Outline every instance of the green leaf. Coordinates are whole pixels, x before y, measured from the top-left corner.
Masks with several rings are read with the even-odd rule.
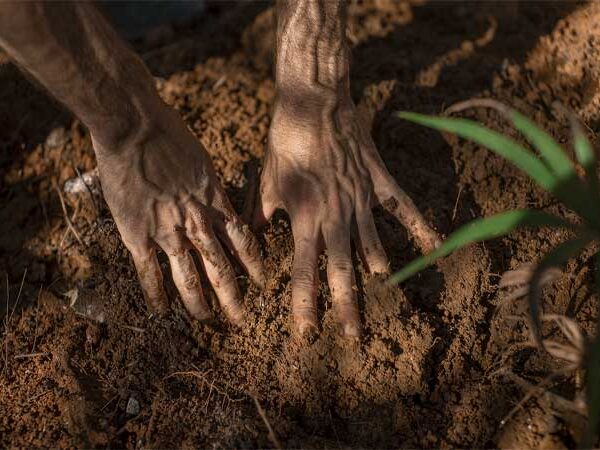
[[[585,134],[582,128],[574,116],[571,121],[571,125],[573,137],[575,153],[578,161],[585,170],[590,191],[596,195],[600,201],[600,192],[597,171],[597,161],[595,152]]]
[[[587,364],[586,385],[586,391],[588,411],[588,422],[581,442],[578,448],[591,449],[597,441],[600,422],[600,320],[596,328],[596,336],[589,349],[586,359]],[[600,293],[600,252],[595,255],[596,287],[598,293]]]
[[[595,153],[589,141],[580,126],[576,126],[573,130],[575,152],[578,161],[590,174],[594,174],[597,180],[596,166],[597,162]]]
[[[540,310],[539,305],[542,292],[542,281],[544,273],[550,268],[559,266],[565,263],[570,259],[578,255],[584,247],[594,240],[594,235],[589,232],[582,230],[577,237],[559,244],[546,254],[537,265],[533,273],[529,282],[529,292],[528,296],[531,332],[535,343],[541,346],[540,323]]]
[[[474,220],[453,233],[444,241],[440,247],[432,252],[413,261],[391,277],[387,283],[394,284],[400,283],[427,267],[440,258],[444,257],[456,250],[475,242],[479,242],[507,234],[519,226],[544,226],[573,228],[574,225],[556,216],[539,211],[525,210],[514,210],[495,215],[491,217]]]
[[[591,222],[600,225],[600,202],[589,202],[590,192],[578,177],[573,164],[561,146],[546,132],[540,128],[531,120],[515,110],[510,110],[510,115],[516,129],[520,131],[531,143],[537,150],[550,169],[560,181],[553,193],[556,197],[560,199],[569,207]],[[584,158],[589,158],[589,151],[580,140],[579,145],[584,154]]]
[[[538,145],[550,148],[539,150],[548,166],[541,161],[532,153],[513,140],[470,120],[430,116],[407,112],[401,112],[397,113],[400,118],[439,130],[450,132],[484,146],[506,159],[522,170],[540,186],[550,192],[567,206],[596,227],[600,227],[600,203],[591,205],[588,199],[590,195],[576,175],[571,162],[552,138],[519,113],[511,110],[512,118],[516,121],[515,126],[533,142]]]
[[[516,129],[520,131],[534,146],[538,151],[540,155],[552,172],[556,174],[561,179],[569,179],[577,176],[575,170],[574,165],[561,147],[551,136],[540,128],[532,121],[528,118],[515,110],[511,109],[510,116]]]
[[[543,188],[551,192],[557,187],[558,179],[550,171],[536,156],[513,140],[470,120],[453,118],[446,118],[431,116],[408,112],[397,112],[398,117],[403,119],[439,130],[453,133],[459,136],[473,141],[488,148],[509,161],[523,171]]]

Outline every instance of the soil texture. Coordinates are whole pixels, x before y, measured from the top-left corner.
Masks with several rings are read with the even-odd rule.
[[[294,245],[286,214],[278,213],[259,235],[268,271],[268,285],[261,291],[239,272],[248,317],[242,330],[230,327],[216,308],[217,322],[209,326],[189,321],[172,288],[172,314],[160,320],[147,312],[132,263],[101,195],[62,193],[64,182],[96,167],[86,128],[8,62],[0,66],[0,264],[2,331],[0,350],[0,447],[111,448],[271,447],[277,445],[299,448],[399,447],[414,448],[487,447],[516,448],[572,448],[585,421],[571,407],[581,385],[577,372],[547,379],[566,365],[527,346],[528,332],[516,302],[507,302],[497,283],[504,272],[536,261],[568,234],[548,229],[520,230],[504,238],[465,248],[398,287],[386,287],[383,278],[367,274],[357,258],[356,267],[364,335],[358,344],[340,337],[331,313],[331,302],[322,258],[319,297],[320,334],[312,344],[294,338],[290,321],[290,273]],[[579,114],[594,145],[600,130],[600,3],[521,2],[441,3],[409,0],[366,0],[350,2],[348,38],[352,46],[351,89],[387,167],[439,232],[446,235],[472,219],[515,208],[539,208],[573,219],[574,215],[502,159],[473,144],[401,121],[394,112],[404,110],[437,114],[456,102],[476,97],[492,97],[522,110],[566,146],[571,145],[568,121],[551,106],[557,100]],[[181,26],[164,26],[133,44],[155,75],[161,96],[176,109],[211,154],[216,170],[238,211],[253,177],[250,166],[262,163],[274,92],[272,54],[275,20],[272,4],[214,2],[202,18]],[[592,293],[592,250],[568,264],[544,294],[545,312],[573,317],[589,335],[598,319],[597,298]],[[403,228],[382,209],[376,209],[375,221],[395,271],[419,255]],[[516,132],[496,113],[478,108],[462,114],[519,139]],[[546,325],[545,336],[561,340],[557,326]]]

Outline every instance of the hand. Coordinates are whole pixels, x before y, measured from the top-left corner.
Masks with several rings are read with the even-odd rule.
[[[343,95],[340,101],[335,97],[320,103],[332,93],[324,90],[316,95],[280,95],[275,106],[257,206],[254,215],[254,225],[259,226],[270,218],[276,208],[281,208],[287,211],[291,220],[295,249],[292,273],[292,311],[296,328],[301,335],[317,332],[317,321],[315,301],[318,281],[317,262],[320,252],[326,247],[328,257],[327,276],[332,295],[334,311],[345,336],[360,337],[360,323],[356,295],[357,290],[351,255],[351,228],[355,225],[355,241],[365,264],[370,272],[387,272],[389,263],[376,229],[371,208],[379,203],[399,219],[425,253],[433,249],[440,243],[438,236],[427,224],[411,200],[399,187],[384,165],[368,132],[360,121],[349,95]]]
[[[124,243],[132,255],[144,295],[152,308],[161,313],[169,309],[161,271],[157,258],[157,250],[162,249],[168,256],[174,282],[191,317],[201,320],[210,318],[212,314],[203,295],[199,276],[190,251],[195,250],[199,253],[201,264],[219,299],[223,311],[231,322],[240,324],[243,314],[234,270],[221,244],[223,242],[258,284],[265,284],[259,245],[249,228],[241,222],[224,193],[215,174],[208,154],[175,113],[161,103],[151,115],[152,119],[143,119],[135,134],[119,140],[118,144],[108,145],[92,137],[97,156],[101,181],[105,198],[112,213]]]

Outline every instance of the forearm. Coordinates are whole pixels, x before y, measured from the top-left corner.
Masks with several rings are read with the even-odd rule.
[[[336,102],[347,93],[349,85],[349,51],[346,41],[345,31],[346,21],[346,0],[278,0],[278,17],[276,63],[276,78],[278,95],[285,98],[288,103],[305,104],[308,108],[311,103]]]
[[[89,129],[95,141],[105,148],[111,148],[131,135],[144,120],[145,111],[157,107],[160,101],[156,93],[151,76],[140,59],[126,46],[94,6],[86,2],[60,3],[1,2],[0,7],[0,44],[15,61],[35,78],[82,120]]]

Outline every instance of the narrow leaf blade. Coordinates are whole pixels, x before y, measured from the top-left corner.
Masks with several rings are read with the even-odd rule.
[[[595,153],[589,141],[580,126],[573,127],[574,146],[577,159],[581,166],[585,168],[589,175],[594,175],[597,180],[596,166],[597,162]]]
[[[560,145],[546,132],[540,128],[530,119],[515,110],[511,110],[510,115],[514,125],[531,143],[536,149],[551,171],[559,181],[552,193],[569,207],[593,223],[600,224],[600,202],[592,203],[588,202],[589,191],[577,175],[574,165]],[[585,158],[590,156],[583,142],[583,148],[579,148],[586,154]]]
[[[578,161],[585,170],[586,174],[586,177],[590,191],[598,197],[600,197],[600,193],[597,169],[597,161],[596,154],[592,146],[579,123],[575,117],[571,117],[571,125],[575,152]]]
[[[551,193],[559,181],[538,158],[513,140],[470,120],[453,118],[437,117],[408,112],[399,112],[397,117],[438,130],[452,133],[486,147],[509,161],[522,170],[542,187]]]
[[[474,220],[453,233],[446,239],[438,249],[413,261],[391,277],[387,283],[394,284],[400,283],[432,264],[437,260],[448,255],[454,251],[470,244],[498,237],[506,234],[520,226],[546,226],[572,228],[572,224],[556,216],[539,211],[523,210],[513,210],[485,218]]]
[[[511,110],[510,116],[516,129],[520,131],[532,144],[538,151],[541,157],[546,163],[549,168],[561,179],[577,178],[574,166],[572,162],[557,142],[546,132],[540,128],[530,119],[515,110]]]

